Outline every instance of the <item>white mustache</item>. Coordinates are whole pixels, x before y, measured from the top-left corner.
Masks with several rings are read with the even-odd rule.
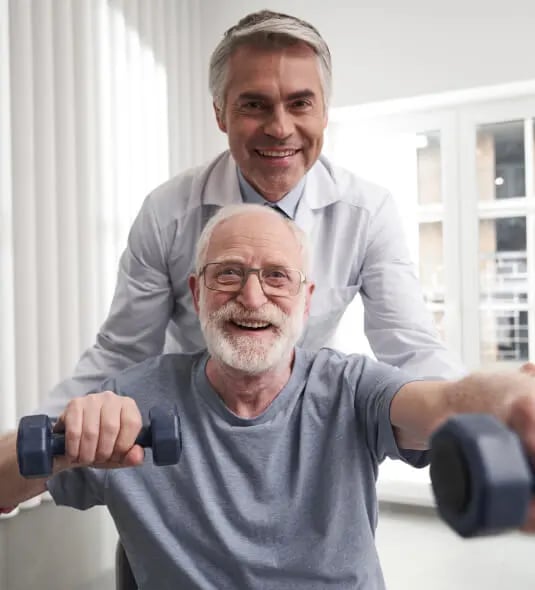
[[[230,301],[219,309],[211,313],[209,317],[210,320],[218,323],[222,322],[231,321],[237,322],[244,321],[252,321],[269,323],[278,328],[282,327],[287,322],[288,316],[282,310],[275,305],[271,304],[266,304],[258,310],[252,311],[246,309],[234,301]]]

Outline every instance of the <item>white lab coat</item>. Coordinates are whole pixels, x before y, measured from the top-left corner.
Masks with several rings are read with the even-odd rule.
[[[311,278],[316,284],[310,316],[300,344],[314,350],[328,343],[348,305],[359,292],[365,309],[365,333],[378,360],[403,368],[416,376],[452,377],[462,371],[439,342],[423,299],[401,230],[401,223],[392,198],[387,191],[332,165],[322,156],[307,174],[304,192],[297,207],[295,221],[309,235],[311,250]],[[146,199],[131,229],[127,247],[121,258],[116,290],[109,314],[97,336],[96,344],[84,353],[71,378],[58,385],[42,405],[41,410],[58,415],[69,398],[97,389],[102,380],[129,365],[165,351],[193,351],[205,346],[186,280],[194,267],[195,247],[199,235],[209,217],[225,204],[242,202],[235,162],[227,151],[207,165],[182,173],[154,190]]]

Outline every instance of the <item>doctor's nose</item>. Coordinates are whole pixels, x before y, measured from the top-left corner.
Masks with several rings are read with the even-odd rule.
[[[284,106],[280,105],[273,108],[268,117],[269,117],[264,126],[264,132],[268,135],[277,139],[284,139],[292,135],[295,128],[293,118],[291,114],[287,112]]]

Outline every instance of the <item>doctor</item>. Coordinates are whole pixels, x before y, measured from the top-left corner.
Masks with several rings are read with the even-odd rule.
[[[365,333],[377,358],[417,376],[454,377],[459,371],[437,338],[411,264],[393,199],[386,191],[332,165],[321,154],[331,86],[331,61],[328,47],[316,29],[298,18],[263,10],[247,16],[227,31],[211,57],[209,79],[218,126],[228,137],[229,149],[205,166],[182,173],[154,190],[146,199],[132,227],[125,252],[121,258],[117,285],[111,309],[91,348],[84,353],[71,378],[58,385],[42,406],[49,414],[58,414],[70,398],[85,394],[109,376],[137,362],[162,352],[195,351],[205,346],[186,278],[193,272],[195,243],[208,219],[224,204],[245,202],[275,205],[307,233],[311,244],[312,280],[321,286],[314,294],[308,325],[299,344],[313,351],[327,344],[348,304],[360,293],[365,309]]]

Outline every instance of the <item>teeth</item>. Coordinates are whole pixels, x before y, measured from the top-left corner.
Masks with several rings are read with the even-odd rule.
[[[285,157],[293,155],[296,153],[296,150],[274,151],[264,150],[259,150],[259,152],[262,156],[275,157]]]
[[[247,322],[243,321],[235,321],[236,324],[242,327],[249,328],[263,328],[268,327],[271,323],[267,323],[258,321],[251,321]]]

